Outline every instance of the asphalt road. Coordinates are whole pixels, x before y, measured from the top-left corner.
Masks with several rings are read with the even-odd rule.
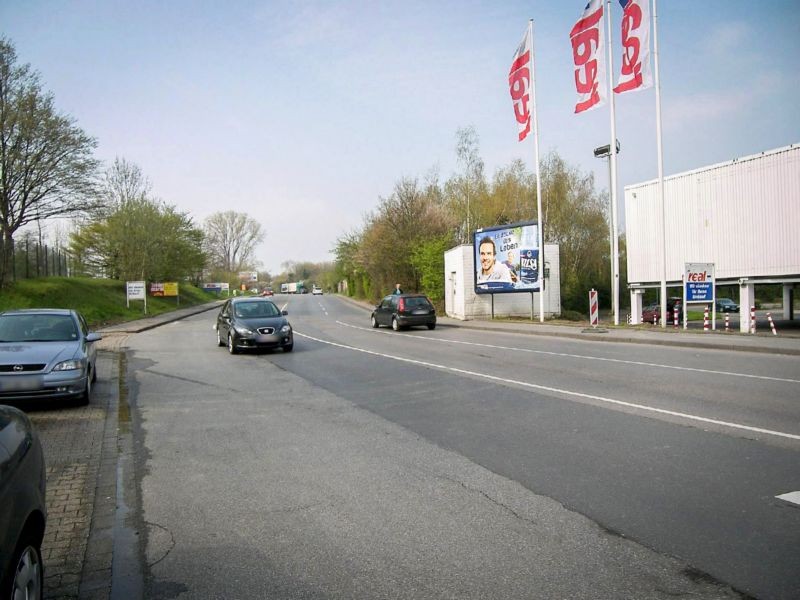
[[[148,598],[670,598],[677,596],[785,598],[800,597],[800,507],[776,497],[800,489],[800,404],[800,359],[796,357],[632,344],[593,344],[575,340],[443,327],[399,332],[369,329],[368,313],[332,296],[276,296],[287,307],[296,332],[295,351],[233,356],[216,346],[212,311],[145,332],[129,338],[127,393],[138,497],[129,506],[131,526],[141,530],[142,585]]]

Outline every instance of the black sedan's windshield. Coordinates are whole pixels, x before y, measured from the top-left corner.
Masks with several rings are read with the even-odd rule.
[[[234,313],[236,317],[248,319],[251,318],[263,318],[280,316],[280,312],[274,303],[263,301],[255,301],[253,302],[246,302],[234,304]]]

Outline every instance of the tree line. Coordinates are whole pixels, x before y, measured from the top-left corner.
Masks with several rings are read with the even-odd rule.
[[[29,226],[39,224],[53,218],[72,219],[74,224],[66,249],[72,258],[71,265],[75,274],[124,280],[139,279],[160,281],[190,279],[197,284],[204,276],[219,282],[233,280],[238,272],[256,268],[255,249],[265,236],[260,224],[245,214],[230,211],[213,214],[199,227],[188,214],[154,196],[149,182],[138,166],[120,158],[107,168],[93,155],[97,142],[77,125],[73,118],[58,111],[52,94],[43,89],[39,74],[28,64],[20,64],[14,46],[8,39],[0,37],[0,289],[9,284],[12,276],[15,239]]]
[[[435,169],[422,177],[400,179],[389,196],[380,199],[377,207],[365,217],[362,226],[338,238],[335,248],[337,277],[347,282],[348,293],[373,301],[390,292],[398,281],[405,290],[423,292],[440,304],[444,298],[444,252],[454,246],[471,243],[471,232],[476,229],[538,219],[535,176],[520,159],[498,169],[489,179],[479,152],[479,139],[473,127],[457,131],[455,148],[459,170],[443,182]],[[541,165],[544,242],[559,244],[562,310],[586,312],[588,291],[594,287],[605,299],[610,297],[610,255],[607,194],[595,191],[593,174],[584,174],[569,165],[554,151],[545,156]],[[624,240],[620,240],[621,258],[624,265]]]

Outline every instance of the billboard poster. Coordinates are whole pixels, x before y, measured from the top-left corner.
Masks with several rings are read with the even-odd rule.
[[[475,292],[479,294],[492,293],[527,292],[541,292],[540,266],[541,262],[540,250],[538,246],[538,222],[524,222],[489,228],[478,229],[473,234],[473,249],[475,260]]]

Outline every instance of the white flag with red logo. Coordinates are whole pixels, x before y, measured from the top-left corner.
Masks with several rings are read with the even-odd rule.
[[[605,103],[606,95],[605,80],[604,39],[602,23],[603,19],[603,0],[590,0],[581,17],[569,33],[573,52],[574,76],[579,99],[575,107],[575,114],[600,106]]]
[[[649,0],[619,0],[623,10],[621,38],[623,47],[621,72],[617,86],[613,89],[616,94],[649,88],[653,84],[650,67],[650,23]]]
[[[514,108],[515,117],[518,124],[518,140],[523,141],[531,131],[532,108],[531,59],[532,45],[530,37],[530,28],[525,34],[514,56],[508,78],[510,92]]]

